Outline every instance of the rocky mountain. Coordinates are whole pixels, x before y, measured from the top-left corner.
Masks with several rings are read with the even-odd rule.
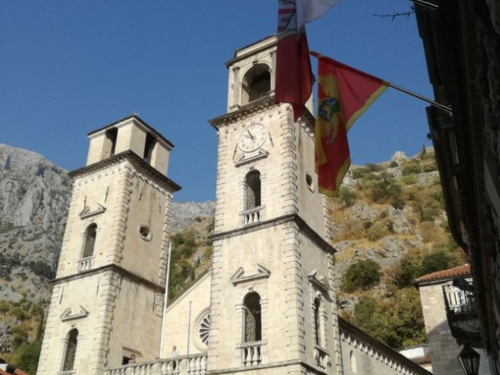
[[[0,144],[0,300],[18,302],[24,297],[29,300],[44,301],[48,299],[49,293],[45,281],[54,277],[62,241],[71,192],[72,182],[66,171],[47,160],[42,156],[33,152]],[[174,202],[172,226],[174,234],[203,220],[214,216],[215,201],[200,202]]]
[[[215,213],[215,201],[195,202],[187,201],[189,202],[174,202],[172,210],[172,230],[174,233],[178,232],[187,227],[193,222],[193,219],[198,218],[214,217]]]
[[[50,297],[51,289],[49,280],[54,277],[62,241],[71,194],[72,182],[66,171],[47,160],[42,156],[33,152],[0,144],[0,352],[4,355],[12,352],[24,342],[33,340],[43,315],[43,309],[47,308]],[[188,228],[194,228],[197,235],[192,237],[207,243],[206,234],[214,215],[215,203],[208,201],[203,203],[189,202],[173,203],[173,232],[177,233]],[[209,256],[211,252],[203,251],[198,254],[197,259]],[[198,260],[197,267],[202,263]],[[181,233],[176,238],[182,238]],[[179,291],[183,285],[178,285]]]
[[[46,300],[48,291],[44,279],[53,277],[58,257],[63,235],[71,189],[71,181],[66,172],[36,153],[0,144],[0,300],[18,301],[24,297],[34,300]]]

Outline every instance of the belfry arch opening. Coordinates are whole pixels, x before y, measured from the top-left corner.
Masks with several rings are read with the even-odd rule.
[[[261,179],[260,172],[256,170],[253,170],[246,175],[245,182],[245,210],[250,210],[261,206]]]
[[[146,136],[144,152],[143,159],[146,163],[151,164],[153,152],[157,141],[155,137],[148,133]]]
[[[244,301],[245,313],[244,342],[251,342],[258,341],[262,340],[262,322],[260,298],[259,294],[255,292],[251,292],[245,297]]]
[[[243,78],[242,85],[242,91],[241,104],[244,105],[261,98],[269,95],[271,88],[271,76],[269,68],[266,64],[257,64],[249,70]]]
[[[95,224],[90,224],[87,228],[85,234],[85,243],[82,257],[84,258],[92,256],[94,252],[95,242],[96,241],[97,225]]]
[[[112,128],[107,130],[105,134],[106,135],[107,143],[108,141],[110,145],[109,148],[109,155],[110,157],[114,155],[115,155],[116,145],[118,133],[118,129],[116,128]]]

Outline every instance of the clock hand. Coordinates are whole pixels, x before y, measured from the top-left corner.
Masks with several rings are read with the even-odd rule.
[[[253,140],[251,141],[255,140],[255,137],[251,134],[249,130],[247,130],[247,133],[251,136],[249,137]]]

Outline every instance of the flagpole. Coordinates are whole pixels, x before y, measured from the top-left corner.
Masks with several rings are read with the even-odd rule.
[[[428,103],[435,107],[445,111],[451,114],[452,114],[452,109],[449,107],[432,100],[426,97],[406,89],[386,81],[388,84],[388,86],[393,88],[399,91],[419,99]]]
[[[318,53],[310,50],[310,54],[318,59],[325,58],[332,62],[337,66],[341,67],[357,74],[373,79],[383,81],[386,85],[406,94],[426,102],[430,104],[435,107],[452,114],[452,109],[449,107],[432,100],[422,95],[416,93],[404,88],[393,84],[387,81],[377,77],[371,75],[367,73],[356,69],[348,65],[342,63],[331,58],[329,58]]]
[[[166,313],[168,296],[169,280],[170,269],[171,251],[172,243],[171,245],[171,242],[169,243],[168,254],[167,269],[165,285],[165,291],[163,307],[162,322],[161,336],[160,349],[159,358],[162,358],[164,345],[165,328],[166,320]]]

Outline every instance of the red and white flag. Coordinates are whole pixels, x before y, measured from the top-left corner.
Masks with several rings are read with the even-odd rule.
[[[312,73],[307,40],[304,24],[321,16],[340,0],[279,0],[278,21],[278,37],[276,67],[275,102],[278,103],[282,102],[291,104],[294,110],[294,120],[297,121],[304,111],[304,107],[312,92],[313,77]]]
[[[297,16],[297,24],[298,30],[307,23],[317,19],[327,12],[331,8],[341,0],[296,0]]]

